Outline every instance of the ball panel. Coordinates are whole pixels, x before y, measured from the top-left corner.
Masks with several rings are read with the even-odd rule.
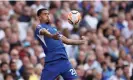
[[[78,19],[77,14],[72,14],[72,19],[73,23],[76,23]]]
[[[70,24],[74,24],[73,23],[69,18],[68,21]]]
[[[77,14],[79,12],[75,10],[72,10],[71,13],[73,14]]]
[[[72,20],[72,13],[69,13],[68,15],[68,19]]]
[[[71,24],[73,24],[72,20],[71,22],[72,18],[72,13],[69,13],[68,16],[68,22]]]
[[[81,19],[81,15],[78,11],[74,10],[73,10],[69,13],[68,14],[68,22],[71,24],[78,24],[79,23]]]
[[[78,20],[81,20],[81,14],[79,12],[78,16]]]

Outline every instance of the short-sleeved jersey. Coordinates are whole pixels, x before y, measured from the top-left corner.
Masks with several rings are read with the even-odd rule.
[[[51,25],[47,24],[41,24],[37,26],[35,31],[35,35],[38,40],[39,40],[46,55],[45,60],[45,62],[53,61],[58,59],[63,58],[68,59],[66,51],[62,41],[60,40],[55,40],[46,36],[42,35],[40,35],[40,31],[43,29],[47,30],[48,31],[52,34],[58,33],[57,32],[57,31],[56,27],[52,27]]]

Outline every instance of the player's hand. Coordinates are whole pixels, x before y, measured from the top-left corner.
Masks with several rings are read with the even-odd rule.
[[[59,34],[60,33],[55,33],[57,34],[53,34],[52,37],[53,39],[58,40],[60,39]]]
[[[82,36],[81,39],[83,40],[83,44],[87,44],[88,43],[88,39],[84,36]]]

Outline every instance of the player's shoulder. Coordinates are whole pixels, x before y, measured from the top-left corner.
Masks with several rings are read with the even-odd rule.
[[[38,24],[35,29],[35,33],[38,33],[41,28],[42,30],[42,25],[40,24]]]
[[[38,24],[36,27],[36,31],[37,30],[44,28],[45,28],[42,24]]]
[[[38,24],[36,28],[41,28],[43,26],[40,24]]]

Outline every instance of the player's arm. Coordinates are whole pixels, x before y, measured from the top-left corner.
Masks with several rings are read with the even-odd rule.
[[[62,39],[60,40],[64,41],[62,42],[69,45],[77,45],[84,44],[86,40],[85,37],[82,37],[82,40],[77,40],[69,39],[64,36],[59,34],[60,33],[52,34],[48,31],[46,29],[42,29],[39,31],[40,35],[48,36],[46,37],[52,38],[56,40]]]
[[[42,35],[46,36],[50,38],[52,38],[56,40],[59,40],[59,34],[55,33],[57,34],[52,34],[48,31],[45,29],[41,29],[39,32],[40,35]]]
[[[87,41],[84,36],[83,38],[82,36],[82,40],[77,40],[69,39],[62,35],[61,39],[63,42],[64,43],[70,45],[79,45],[83,44]]]

